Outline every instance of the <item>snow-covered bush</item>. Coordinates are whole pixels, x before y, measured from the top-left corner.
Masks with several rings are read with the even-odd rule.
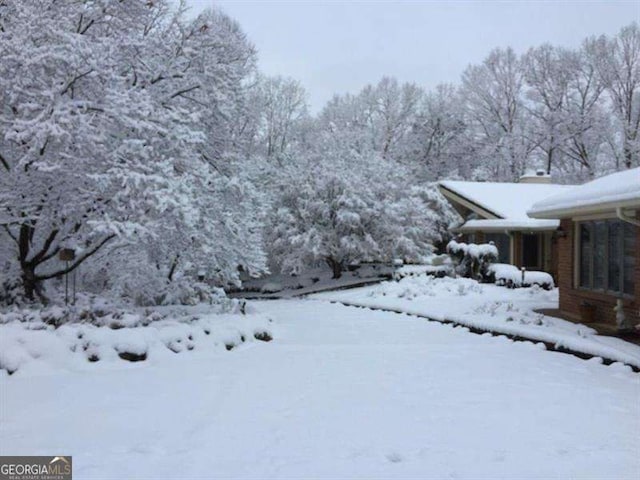
[[[500,286],[505,286],[509,288],[530,287],[536,285],[546,290],[552,290],[555,286],[552,276],[546,272],[525,270],[523,271],[512,265],[506,264],[494,263],[488,267],[489,280],[494,282]]]
[[[447,245],[447,251],[456,265],[456,272],[463,277],[476,279],[482,281],[489,281],[489,266],[498,259],[498,251],[496,246],[492,244],[469,244],[462,242],[457,242],[452,240]]]
[[[106,304],[102,309],[86,310],[76,310],[72,308],[47,308],[40,312],[32,310],[18,310],[0,316],[0,375],[22,375],[67,369],[91,371],[102,366],[111,369],[115,362],[132,361],[144,361],[151,358],[155,361],[174,361],[176,354],[206,354],[217,351],[221,353],[229,351],[246,342],[269,341],[273,338],[270,318],[255,312],[239,315],[234,312],[226,313],[215,313],[209,307],[204,312],[196,307],[176,307],[159,311],[113,311]]]

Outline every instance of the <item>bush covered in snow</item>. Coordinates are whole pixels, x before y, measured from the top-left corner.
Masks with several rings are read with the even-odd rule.
[[[444,254],[442,255],[434,255],[428,258],[426,264],[404,265],[394,270],[393,278],[397,280],[410,276],[418,276],[425,275],[440,278],[452,275],[454,270],[452,261],[449,255]]]
[[[3,370],[10,374],[25,368],[29,371],[54,370],[60,368],[85,369],[98,362],[102,364],[120,360],[137,361],[152,359],[173,358],[174,354],[203,349],[228,351],[246,342],[257,341],[270,341],[273,337],[270,319],[254,312],[237,302],[231,302],[226,313],[212,313],[210,307],[169,307],[156,309],[114,310],[110,304],[96,305],[94,309],[78,309],[74,307],[50,307],[40,311],[16,309],[0,316],[0,375]]]
[[[446,249],[456,265],[456,272],[460,275],[466,278],[471,278],[483,281],[489,281],[489,266],[498,259],[498,250],[496,246],[492,244],[469,244],[452,240],[447,245]]]
[[[488,271],[490,280],[500,286],[505,286],[510,288],[529,287],[536,285],[546,290],[552,290],[555,286],[553,278],[549,273],[538,271],[523,271],[512,265],[496,263],[489,266]]]

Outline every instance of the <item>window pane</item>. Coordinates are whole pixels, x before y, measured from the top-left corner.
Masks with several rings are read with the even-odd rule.
[[[496,247],[497,247],[499,255],[498,260],[499,263],[509,263],[510,257],[510,241],[509,236],[505,234],[495,233],[485,233],[485,239],[486,243],[493,242]]]
[[[624,293],[633,295],[635,286],[634,280],[636,253],[636,243],[637,227],[625,222],[624,227],[624,238],[623,261],[623,265]]]
[[[621,235],[622,225],[620,221],[609,221],[609,253],[608,276],[608,289],[612,291],[619,292],[621,291],[620,285],[621,265],[622,252],[621,251]]]
[[[591,270],[590,266],[591,264],[592,247],[591,234],[591,224],[585,223],[581,223],[580,228],[580,286],[590,288],[591,286],[590,276]]]
[[[606,251],[607,234],[606,221],[596,221],[594,224],[593,247],[594,260],[593,265],[593,289],[604,289],[605,285],[604,282],[605,278],[606,258],[605,259]]]

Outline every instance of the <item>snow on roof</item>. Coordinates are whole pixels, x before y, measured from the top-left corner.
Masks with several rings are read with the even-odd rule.
[[[611,210],[617,207],[640,207],[640,167],[604,176],[582,185],[573,187],[568,191],[540,200],[533,204],[528,213],[533,217],[540,218],[563,218],[578,212],[594,212]]]
[[[572,186],[549,184],[512,183],[453,181],[440,181],[441,186],[503,219],[518,220],[528,220],[527,212],[534,203],[572,188]]]
[[[504,232],[505,230],[514,231],[553,231],[559,227],[560,220],[545,220],[526,218],[528,219],[490,219],[470,220],[453,230],[463,233],[468,232],[480,231],[491,232]]]

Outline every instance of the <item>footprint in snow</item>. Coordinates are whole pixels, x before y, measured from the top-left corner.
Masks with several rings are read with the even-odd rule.
[[[391,452],[386,455],[387,460],[392,463],[400,463],[403,459],[401,455],[399,453],[395,452]]]

